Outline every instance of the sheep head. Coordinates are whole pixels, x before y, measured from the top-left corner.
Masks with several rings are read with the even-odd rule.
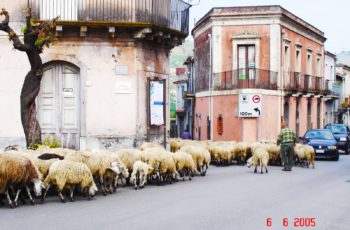
[[[250,157],[247,161],[247,165],[249,169],[253,164],[253,157]]]
[[[98,189],[95,183],[93,181],[93,183],[89,188],[89,195],[92,197],[95,195],[98,190]]]
[[[36,196],[41,196],[43,188],[44,190],[45,188],[45,187],[43,183],[40,179],[33,179],[32,181],[34,185],[34,191]]]

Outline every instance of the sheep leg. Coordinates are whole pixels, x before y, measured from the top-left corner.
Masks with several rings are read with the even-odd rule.
[[[105,197],[107,194],[104,182],[104,180],[103,176],[100,176],[100,183],[102,192]]]
[[[267,174],[268,172],[267,166],[266,165],[265,168]]]
[[[18,205],[18,201],[19,195],[22,189],[20,188],[19,188],[16,193],[16,195],[14,201],[14,206],[17,207]]]
[[[48,184],[46,189],[45,190],[45,191],[42,195],[41,199],[41,203],[43,203],[49,189],[51,185],[49,184]]]
[[[70,199],[73,203],[74,199],[74,190],[72,186],[70,189]]]
[[[254,171],[254,173],[257,173],[257,166],[256,164]]]
[[[60,193],[58,195],[62,203],[65,203],[66,201],[66,200],[63,195],[62,193],[63,192],[59,190],[58,192]]]
[[[32,205],[36,204],[35,203],[35,202],[31,195],[30,188],[27,186],[25,186],[27,193],[28,196]]]
[[[15,208],[15,207],[10,197],[8,189],[7,189],[5,193],[9,204],[11,208]]]

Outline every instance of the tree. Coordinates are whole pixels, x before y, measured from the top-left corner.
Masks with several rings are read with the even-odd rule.
[[[0,30],[6,32],[9,36],[9,40],[12,41],[14,49],[21,51],[26,52],[31,68],[25,77],[21,92],[20,98],[21,120],[26,140],[27,148],[34,148],[39,144],[41,144],[41,129],[39,123],[36,118],[37,113],[35,100],[40,90],[40,84],[43,74],[43,67],[40,55],[43,51],[44,46],[48,47],[54,40],[54,34],[58,18],[57,18],[37,24],[33,23],[31,15],[31,9],[27,9],[26,21],[26,25],[23,29],[24,35],[23,43],[19,37],[9,25],[9,14],[4,8],[0,12],[0,16],[5,16],[5,19],[0,24]]]

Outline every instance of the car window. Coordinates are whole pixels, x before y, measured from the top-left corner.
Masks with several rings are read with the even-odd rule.
[[[332,133],[328,131],[312,130],[313,131],[309,131],[305,134],[305,138],[308,139],[316,139],[333,140],[334,138],[334,137]]]
[[[330,131],[331,129],[332,133],[337,134],[342,134],[346,133],[346,128],[344,126],[340,125],[333,125],[335,126],[330,126]]]

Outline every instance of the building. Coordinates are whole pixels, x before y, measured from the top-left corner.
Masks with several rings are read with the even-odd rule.
[[[336,67],[336,80],[337,82],[340,86],[340,92],[339,101],[340,101],[338,109],[338,115],[337,119],[338,123],[343,123],[349,125],[350,125],[350,114],[349,110],[350,102],[350,67],[346,65],[342,64],[337,64]]]
[[[188,64],[184,63],[189,56],[193,56],[193,41],[187,40],[186,39],[185,43],[171,50],[170,59],[170,99],[172,105],[170,109],[171,119],[171,132],[170,130],[171,137],[181,137],[184,130],[191,124],[190,112],[186,110],[188,110],[188,105],[185,101],[183,96],[187,89],[187,81],[190,72],[187,71],[187,65]]]
[[[336,55],[333,54],[327,51],[326,51],[324,55],[325,59],[324,65],[325,87],[325,95],[326,95],[324,99],[325,104],[324,107],[324,124],[335,123],[337,123],[338,118],[337,120],[338,109],[340,104],[339,101],[339,97],[341,93],[341,82],[337,81],[336,78]]]
[[[114,149],[125,146],[136,146],[146,140],[154,140],[166,146],[169,133],[169,99],[168,95],[169,79],[169,53],[172,48],[182,43],[188,34],[190,5],[180,0],[111,0],[59,0],[55,1],[29,0],[10,1],[6,0],[0,3],[10,12],[10,24],[18,33],[24,24],[23,8],[30,7],[33,13],[33,18],[37,21],[50,19],[60,15],[60,20],[56,30],[58,43],[43,52],[42,57],[44,65],[44,74],[41,85],[41,91],[38,97],[38,118],[42,129],[43,137],[54,135],[65,147],[80,149],[104,147]],[[29,70],[29,64],[25,54],[13,51],[7,34],[0,33],[0,67],[2,71],[0,82],[1,107],[8,108],[0,121],[0,140],[2,146],[15,143],[24,144],[24,135],[21,125],[19,96],[24,77]]]
[[[184,131],[187,131],[192,139],[193,135],[193,129],[194,125],[193,121],[194,117],[194,89],[193,70],[193,66],[194,60],[192,56],[188,56],[183,64],[187,67],[177,68],[176,72],[177,78],[174,82],[176,86],[177,90],[176,105],[176,137],[182,137]]]
[[[308,128],[323,127],[324,59],[324,43],[326,39],[323,32],[293,14],[280,6],[253,6],[251,7],[234,7],[214,8],[198,21],[192,31],[195,43],[196,92],[195,115],[195,139],[254,141],[262,139],[276,139],[282,119],[299,135],[303,135]]]

